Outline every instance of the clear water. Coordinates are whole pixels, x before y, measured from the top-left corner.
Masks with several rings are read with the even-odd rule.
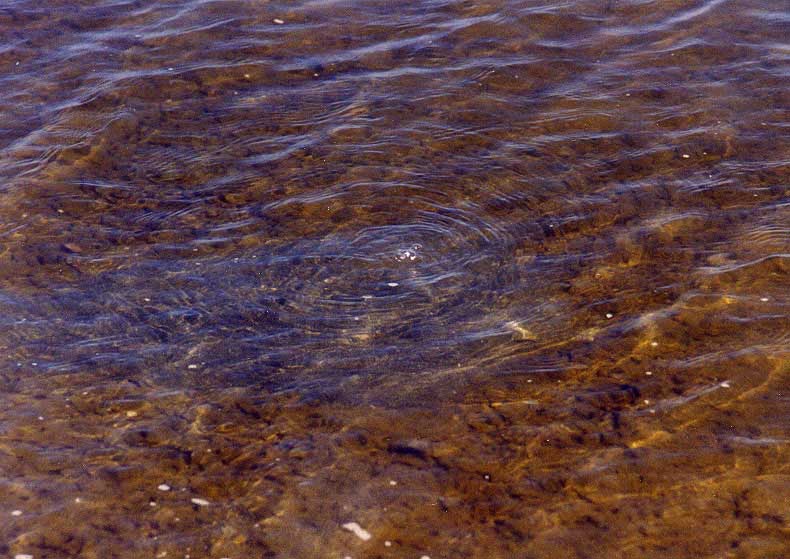
[[[790,360],[787,98],[787,5],[763,0],[410,2],[338,1],[10,1],[0,6],[0,551],[10,557],[387,558],[789,557]],[[371,539],[342,527],[356,521]]]

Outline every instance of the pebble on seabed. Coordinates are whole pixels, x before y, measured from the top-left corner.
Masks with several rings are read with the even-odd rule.
[[[370,540],[372,536],[369,532],[361,527],[358,523],[354,522],[350,522],[342,525],[342,529],[343,528],[353,533],[358,537],[364,541]]]
[[[191,501],[194,504],[200,506],[207,506],[210,504],[207,500],[199,498],[192,498]]]
[[[13,516],[20,516],[23,514],[21,510],[15,510],[11,512],[12,517]]]
[[[172,488],[168,485],[163,483],[163,484],[158,485],[157,489],[161,491],[168,491]]]
[[[279,18],[276,18],[272,21],[276,24],[281,25],[285,23],[284,20],[283,20]]]
[[[14,559],[34,559],[32,555],[28,554],[16,554],[14,557]]]

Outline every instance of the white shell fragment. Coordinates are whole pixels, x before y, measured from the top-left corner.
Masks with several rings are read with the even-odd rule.
[[[369,532],[361,527],[358,523],[354,522],[350,522],[342,525],[341,527],[353,533],[358,537],[364,541],[370,540],[372,536]]]

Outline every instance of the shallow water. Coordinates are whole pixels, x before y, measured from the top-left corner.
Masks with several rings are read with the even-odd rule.
[[[9,1],[0,10],[0,555],[51,558],[421,558],[784,558],[790,556],[790,211],[788,191],[788,12],[769,0],[583,1],[349,1]]]

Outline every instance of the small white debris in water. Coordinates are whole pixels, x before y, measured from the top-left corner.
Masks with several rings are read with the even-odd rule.
[[[484,479],[488,481],[489,479],[490,481],[490,475],[486,474],[484,475]]]
[[[16,61],[15,64],[15,66],[19,66],[20,65],[20,61]]]
[[[150,302],[151,300],[150,298],[146,297],[143,300],[146,302]]]
[[[74,500],[75,503],[81,503],[82,501],[83,500],[79,497],[76,497]]]
[[[27,554],[16,554],[14,557],[14,559],[34,559],[33,555]]]
[[[281,25],[285,23],[285,21],[279,18],[276,18],[272,20],[276,24]]]
[[[371,539],[371,534],[360,526],[357,522],[350,522],[342,525],[341,527],[353,533],[358,537],[364,541],[367,541]]]
[[[764,302],[768,302],[769,300],[770,299],[766,297],[762,297],[761,299],[760,297],[760,301]]]
[[[421,559],[432,559],[429,556],[425,555],[424,555],[419,558]]]
[[[156,488],[160,491],[170,491],[171,487],[169,485],[165,484],[161,484]]]
[[[730,382],[725,381],[720,384],[721,387],[725,388],[729,388],[732,386],[728,383]]]
[[[647,371],[646,370],[645,375],[649,376],[653,375],[653,372],[651,371]]]
[[[11,512],[12,517],[13,516],[20,516],[22,515],[22,511],[20,510],[15,510]]]
[[[398,482],[394,480],[390,480],[389,484],[392,486],[396,486],[398,483]]]
[[[606,315],[605,315],[607,319],[609,319],[613,318],[614,315],[611,313],[606,313]]]
[[[158,504],[154,501],[150,501],[149,504],[150,507],[156,507],[157,505]]]
[[[685,159],[691,158],[690,157],[690,155],[688,154],[684,154],[681,156]]]
[[[385,547],[390,547],[392,546],[392,542],[388,540],[384,542]]]
[[[38,416],[38,420],[41,421],[45,420],[44,419],[44,417],[42,416]]]
[[[189,364],[187,368],[190,369],[197,369],[198,367],[198,365],[194,364]]]
[[[126,416],[130,418],[135,417],[138,415],[138,412],[131,410],[130,410],[126,412]]]
[[[653,347],[657,347],[659,345],[658,342],[654,341],[649,344]]]
[[[650,404],[650,400],[646,399],[642,401],[644,402],[644,404],[648,405]]]
[[[245,79],[250,79],[251,75],[249,73],[245,73],[244,76]]]
[[[200,506],[209,506],[209,501],[199,498],[192,498],[191,501],[194,504]]]
[[[396,282],[389,282],[386,284],[390,287],[397,287],[399,284]]]

